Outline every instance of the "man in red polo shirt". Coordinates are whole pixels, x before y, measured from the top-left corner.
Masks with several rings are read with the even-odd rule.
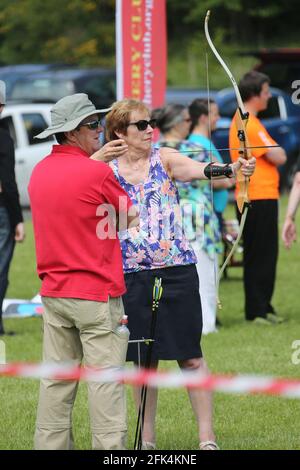
[[[115,222],[120,215],[128,227],[138,224],[137,214],[126,193],[116,181],[112,171],[107,163],[127,152],[127,145],[121,140],[108,143],[100,149],[99,136],[102,130],[98,115],[107,110],[97,110],[85,94],[76,94],[60,99],[51,110],[52,125],[36,137],[42,139],[54,134],[59,144],[53,146],[51,154],[36,165],[31,177],[29,189],[35,237],[38,275],[42,281],[41,294],[45,309],[44,324],[43,361],[68,362],[79,364],[84,360],[86,366],[101,367],[121,366],[119,358],[125,342],[114,333],[124,313],[121,296],[125,291],[120,244],[116,232]],[[72,426],[72,413],[78,382],[44,379],[41,383],[35,437],[35,449],[73,449]],[[89,406],[93,449],[125,449],[126,427],[125,395],[123,385],[114,383],[108,384],[88,383]]]

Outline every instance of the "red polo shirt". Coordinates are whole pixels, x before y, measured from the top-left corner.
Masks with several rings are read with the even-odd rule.
[[[119,212],[119,199],[122,195],[122,211],[127,211],[132,204],[127,194],[117,182],[110,167],[105,163],[89,159],[89,155],[77,147],[65,145],[54,145],[51,154],[37,164],[33,171],[28,188],[30,197],[35,237],[38,274],[42,281],[41,296],[75,298],[98,301],[108,301],[108,296],[115,297],[122,295],[126,290],[124,280],[120,244],[115,229],[114,236],[108,236],[107,213],[103,204],[110,204],[110,210]]]

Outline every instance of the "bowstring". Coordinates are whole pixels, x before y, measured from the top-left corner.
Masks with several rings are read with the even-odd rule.
[[[245,149],[253,149],[278,148],[281,146],[277,145],[272,145],[268,146],[251,146],[239,147],[233,148],[235,147],[220,148],[216,148],[217,151],[227,151],[231,150],[242,151]],[[190,154],[191,153],[199,153],[199,149],[195,150],[191,149],[187,150],[170,150],[169,154],[170,153],[178,153],[178,152],[182,154],[186,153]],[[213,153],[213,150],[206,150],[208,154],[209,153]],[[160,147],[154,145],[154,148],[159,149]]]
[[[208,54],[207,49],[207,43],[206,45],[206,54],[205,52],[206,60],[206,71],[207,93],[207,97],[208,119],[208,123],[209,145],[209,160],[211,165],[213,164],[212,151],[212,139],[211,122],[211,118],[210,93],[209,70]],[[217,269],[218,263],[217,259],[216,244],[217,241],[215,237],[214,243],[214,247],[213,270],[214,280],[216,295],[215,301],[217,306],[217,281],[218,283],[217,274]],[[211,207],[212,215],[213,217],[214,205],[213,182],[214,180],[210,179],[210,191]],[[211,219],[210,222],[211,224]]]

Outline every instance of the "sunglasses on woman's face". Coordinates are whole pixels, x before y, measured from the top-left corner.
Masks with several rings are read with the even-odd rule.
[[[103,127],[101,121],[102,120],[93,120],[93,121],[85,123],[79,125],[79,127],[84,126],[88,127],[88,129],[93,130],[95,130],[101,127]]]
[[[149,121],[145,120],[140,120],[136,122],[132,122],[127,125],[135,125],[139,131],[145,131],[149,124],[152,128],[152,129],[156,128],[156,119],[150,119]]]

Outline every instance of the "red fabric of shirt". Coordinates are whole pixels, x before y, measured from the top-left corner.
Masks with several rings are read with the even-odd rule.
[[[101,204],[109,204],[119,215],[119,198],[122,197],[122,211],[127,211],[132,204],[128,196],[116,180],[110,167],[105,163],[88,159],[89,155],[77,147],[65,145],[55,145],[51,154],[44,159],[34,168],[28,188],[30,197],[36,245],[37,266],[38,274],[42,281],[41,296],[75,298],[98,301],[107,301],[108,296],[115,297],[122,295],[126,290],[124,280],[120,244],[116,232],[114,237],[100,238],[98,229],[106,226],[107,213]]]

